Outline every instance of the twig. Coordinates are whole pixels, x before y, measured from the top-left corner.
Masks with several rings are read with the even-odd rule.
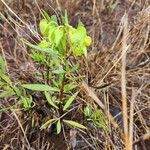
[[[125,148],[125,150],[130,150],[129,147],[129,141],[128,126],[128,120],[127,105],[127,100],[126,85],[126,52],[127,42],[127,38],[126,38],[128,34],[128,17],[126,13],[123,17],[124,25],[123,39],[122,42],[122,56],[123,54],[122,61],[121,76],[121,83],[122,99],[122,108],[123,116],[124,132]]]
[[[60,102],[59,106],[60,110],[60,115],[64,114],[63,113],[62,103],[64,91],[65,82],[65,78],[66,74],[64,72],[63,77],[60,91],[59,99],[60,97]]]
[[[26,135],[25,130],[24,132],[23,126],[22,126],[20,121],[17,115],[13,109],[11,109],[11,110],[17,121],[20,127],[25,139],[27,144],[30,150],[31,147]]]
[[[58,8],[59,11],[62,12],[60,2],[59,4],[59,0],[56,0],[56,1]]]
[[[134,105],[136,94],[135,95],[135,91],[133,88],[132,93],[132,97],[130,105],[130,118],[129,131],[129,148],[132,149],[133,143],[133,127],[134,121],[133,123],[134,109]]]

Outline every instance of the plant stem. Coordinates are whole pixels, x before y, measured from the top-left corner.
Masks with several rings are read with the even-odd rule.
[[[64,114],[63,113],[63,109],[62,104],[64,89],[65,81],[65,74],[64,72],[63,77],[60,91],[60,95],[59,98],[60,96],[60,101],[59,105],[60,115]]]

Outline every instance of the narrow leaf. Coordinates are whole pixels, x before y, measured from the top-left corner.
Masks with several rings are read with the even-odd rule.
[[[64,122],[78,128],[85,129],[87,129],[85,126],[77,122],[70,120],[63,120]]]
[[[72,95],[66,103],[64,107],[63,106],[63,111],[65,111],[69,106],[70,108],[70,106],[78,94],[80,92],[77,92],[73,95]]]
[[[58,55],[60,54],[56,51],[52,51],[54,50],[50,48],[43,48],[40,46],[35,45],[30,43],[26,41],[24,41],[25,44],[34,49],[39,50],[39,51],[48,53],[52,55]]]
[[[67,69],[67,74],[71,73],[72,72],[77,71],[78,67],[79,69],[79,64],[75,64],[74,66],[71,66],[71,69],[69,65]]]
[[[84,113],[86,117],[88,117],[92,115],[92,108],[90,106],[86,106],[84,109]]]
[[[4,81],[10,85],[12,85],[12,83],[10,79],[7,75],[3,74],[0,74],[0,76]]]
[[[49,125],[55,122],[57,120],[55,119],[51,119],[49,120],[40,127],[40,129],[44,129],[45,128]]]
[[[64,92],[66,92],[66,93],[71,91],[78,86],[74,83],[72,82],[70,83],[65,85],[64,88]]]
[[[61,124],[60,119],[59,119],[56,126],[57,132],[58,135],[61,131]]]
[[[35,120],[34,116],[32,118],[31,125],[33,128],[35,124]]]
[[[65,24],[69,24],[68,17],[67,10],[65,10],[64,23]]]
[[[6,64],[4,60],[0,54],[0,69],[4,75],[6,72]]]
[[[45,91],[45,96],[49,104],[57,109],[59,108],[55,105],[55,104],[50,96],[50,94],[49,93]]]
[[[14,93],[12,89],[10,89],[10,90],[2,92],[1,94],[0,92],[0,98],[8,97],[14,95]]]
[[[51,21],[54,21],[58,26],[57,16],[56,15],[52,15],[51,17]]]
[[[55,92],[59,92],[59,89],[55,87],[52,87],[48,85],[40,84],[23,84],[22,87],[23,87],[30,90],[37,91],[47,91],[51,92],[51,91]]]
[[[42,9],[42,14],[45,19],[50,22],[51,20],[51,19],[47,12]]]
[[[60,66],[59,68],[53,71],[52,72],[56,74],[62,74],[66,72],[64,70],[63,67]]]

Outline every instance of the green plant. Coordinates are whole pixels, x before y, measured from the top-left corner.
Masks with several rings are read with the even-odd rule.
[[[94,104],[94,108],[91,107],[93,106],[87,105],[84,109],[84,115],[86,116],[87,120],[93,122],[93,124],[97,126],[99,128],[106,129],[104,130],[108,129],[106,122],[106,118],[105,118],[103,113],[102,110],[98,109]]]
[[[34,91],[43,93],[45,99],[48,103],[50,108],[53,112],[53,114],[49,120],[41,126],[41,129],[45,128],[55,123],[56,125],[57,133],[60,134],[63,123],[66,123],[77,128],[86,129],[86,127],[82,125],[77,122],[70,120],[66,120],[65,117],[70,111],[74,109],[73,103],[77,97],[79,92],[77,89],[77,81],[81,77],[75,77],[75,75],[78,70],[79,64],[74,61],[70,60],[75,57],[87,56],[87,46],[90,46],[91,42],[91,37],[87,36],[86,29],[80,21],[77,28],[73,28],[68,22],[67,14],[65,11],[65,15],[62,19],[62,24],[59,24],[56,16],[49,17],[44,11],[44,19],[41,20],[39,25],[40,31],[43,37],[38,45],[34,45],[28,42],[24,42],[33,49],[31,55],[34,61],[38,63],[40,67],[43,66],[46,70],[39,74],[39,78],[43,78],[46,83],[24,84],[22,86],[23,88]]]
[[[32,98],[31,96],[29,97],[26,96],[26,94],[25,90],[14,85],[13,84],[13,83],[9,77],[7,73],[7,65],[5,61],[4,60],[0,54],[0,90],[1,88],[0,93],[1,91],[0,95],[0,99],[5,98],[3,97],[8,97],[14,95],[18,96],[18,97],[20,100],[23,106],[24,110],[30,110],[28,109],[32,108],[33,104]]]

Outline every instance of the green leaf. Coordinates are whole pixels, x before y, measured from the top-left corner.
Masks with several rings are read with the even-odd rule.
[[[52,98],[49,93],[45,91],[45,96],[49,104],[57,109],[58,109],[58,108],[53,101]]]
[[[78,27],[81,26],[85,27],[83,26],[85,25],[81,22],[80,18],[78,22]]]
[[[52,26],[57,27],[59,25],[54,21],[50,21],[50,30]]]
[[[84,39],[86,35],[86,31],[85,27],[81,26],[79,26],[76,30],[76,31],[71,34],[70,35],[71,43],[77,44],[82,43],[82,42]]]
[[[55,92],[59,92],[59,89],[55,87],[52,87],[48,85],[40,84],[23,84],[22,87],[23,87],[30,90],[37,91],[44,91]]]
[[[84,113],[86,117],[87,117],[91,116],[92,112],[92,108],[90,106],[86,106],[84,109]]]
[[[7,73],[6,72],[6,64],[4,60],[0,54],[0,69],[3,74]]]
[[[13,87],[13,91],[14,90],[16,95],[19,97],[23,96],[22,95],[22,91],[24,91],[25,94],[25,90],[21,89],[17,87]]]
[[[59,45],[58,46],[59,51],[62,51],[61,54],[65,52],[66,47],[67,49],[67,45],[68,43],[65,35],[65,31],[63,31],[64,33],[63,32],[63,37],[62,37]]]
[[[14,95],[14,92],[11,90],[7,91],[5,91],[1,93],[0,94],[0,98],[8,97]]]
[[[43,63],[45,61],[46,57],[46,56],[45,52],[41,51],[43,52],[39,51],[41,52],[38,51],[38,52],[34,50],[32,50],[32,52],[31,56],[33,59],[33,60],[38,62],[39,63]],[[50,44],[45,40],[43,40],[38,44],[39,48],[48,48]]]
[[[51,30],[50,28],[48,35],[48,40],[51,42],[52,46],[55,42],[55,30],[58,28],[54,26],[51,26]]]
[[[10,79],[7,75],[3,74],[0,73],[0,77],[7,83],[10,85],[12,85],[12,83]]]
[[[45,128],[49,125],[54,123],[55,121],[56,123],[56,119],[51,119],[49,120],[40,127],[40,129],[44,129]]]
[[[14,92],[11,88],[10,90],[2,92],[1,94],[0,92],[0,98],[8,97],[14,95]]]
[[[58,26],[57,16],[56,15],[52,15],[51,17],[51,21],[54,21]]]
[[[71,83],[65,85],[64,88],[64,92],[66,93],[72,91],[75,87],[76,89],[77,85],[71,82]]]
[[[75,94],[70,97],[66,103],[63,108],[63,112],[64,111],[69,107],[70,107],[70,106],[74,100],[77,96],[79,92],[76,92]]]
[[[87,49],[85,45],[83,48],[83,53],[86,58],[87,56]]]
[[[81,47],[77,47],[73,52],[75,56],[82,56],[83,54],[83,49]]]
[[[61,58],[57,56],[53,56],[53,64],[54,64],[56,68],[62,66],[61,65]],[[56,69],[56,70],[57,70],[57,69]]]
[[[86,36],[84,40],[85,44],[85,46],[90,46],[92,41],[90,36]]]
[[[21,96],[20,99],[20,100],[22,103],[25,110],[30,110],[28,109],[32,108],[32,102],[33,104],[32,97],[31,95],[29,98]]]
[[[69,33],[69,36],[73,35],[77,30],[78,29],[76,29],[70,25],[66,25],[67,29]]]
[[[76,48],[73,52],[75,56],[82,56],[83,52],[81,48]]]
[[[73,52],[75,56],[79,56],[79,57],[83,55],[84,54],[86,58],[87,56],[87,50],[86,46],[82,45],[84,46],[78,46]]]
[[[79,64],[75,64],[74,66],[71,66],[71,69],[69,65],[66,65],[66,71],[67,71],[66,75],[70,73],[78,70],[79,66]]]
[[[94,124],[95,125],[100,128],[102,128],[106,130],[107,129],[108,129],[106,122],[106,119],[102,111],[102,110],[96,108],[95,107],[93,111],[92,108],[89,106],[88,106],[84,109],[84,113],[86,117],[88,117],[87,121],[88,120],[89,120],[93,122]]]
[[[66,123],[78,128],[85,129],[87,129],[85,126],[77,122],[70,120],[64,120],[66,119],[62,120]]]
[[[44,36],[48,36],[49,28],[49,24],[47,20],[46,19],[42,19],[40,22],[39,26],[41,34]]]
[[[34,127],[35,125],[35,120],[34,116],[32,117],[31,126]]]
[[[59,67],[59,68],[53,71],[51,71],[55,74],[61,74],[65,73],[65,72],[62,66]]]
[[[59,119],[56,126],[57,132],[58,135],[61,131],[61,123],[60,119]]]
[[[59,52],[53,51],[53,49],[49,48],[43,48],[39,46],[31,44],[31,43],[24,41],[25,44],[34,49],[38,50],[42,52],[44,52],[54,55],[58,54],[57,55],[59,54],[57,53]]]
[[[45,19],[50,22],[51,20],[51,19],[47,12],[43,10],[42,9],[43,14],[42,14]]]
[[[44,48],[48,48],[49,47],[49,43],[45,40],[42,40],[38,45],[39,47]]]
[[[1,89],[4,85],[5,87],[5,82],[0,81],[0,87]]]
[[[59,87],[59,84],[57,80],[55,81],[53,78],[52,80],[55,87]]]
[[[32,51],[32,54],[30,55],[34,61],[37,61],[39,63],[43,63],[45,61],[46,57],[45,53],[41,52],[38,52]]]
[[[67,12],[67,10],[65,10],[64,23],[65,24],[69,24]]]
[[[57,27],[55,31],[55,43],[57,47],[59,45],[61,40],[63,36],[63,28],[61,27],[62,28],[58,27]]]

